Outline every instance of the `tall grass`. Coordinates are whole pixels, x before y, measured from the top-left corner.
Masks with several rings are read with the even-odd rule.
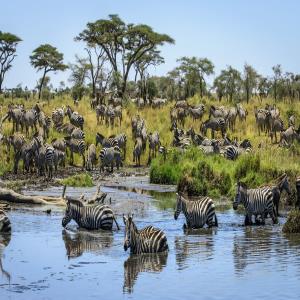
[[[159,109],[154,109],[150,107],[139,109],[132,103],[128,102],[123,109],[123,118],[122,125],[118,127],[117,120],[114,128],[108,127],[104,124],[97,124],[95,111],[90,108],[90,103],[88,98],[84,98],[79,102],[79,106],[75,108],[85,119],[85,124],[84,128],[87,144],[95,143],[95,136],[97,132],[102,133],[105,137],[122,132],[126,134],[128,139],[127,146],[127,153],[125,165],[132,165],[132,154],[134,143],[131,132],[131,117],[138,114],[146,121],[148,132],[158,131],[163,145],[168,146],[172,143],[173,134],[170,130],[170,109],[174,104],[174,102],[169,102],[163,107]],[[264,103],[260,103],[257,99],[252,99],[249,104],[242,103],[248,111],[247,122],[241,122],[238,119],[235,132],[228,132],[230,137],[236,137],[239,139],[249,138],[253,146],[260,159],[261,168],[273,170],[275,166],[277,170],[288,170],[294,173],[299,172],[299,167],[300,149],[298,145],[294,145],[291,149],[281,149],[276,145],[272,145],[269,137],[264,134],[258,137],[254,114],[254,106],[263,107],[266,103],[273,104],[273,99],[267,99]],[[178,175],[183,168],[188,169],[195,163],[192,157],[186,160],[180,165],[173,163],[164,164],[159,159],[152,162],[151,177],[154,182],[171,183],[178,182],[180,178]],[[41,106],[47,115],[51,115],[52,110],[56,107],[70,105],[74,108],[73,102],[71,98],[67,96],[59,96],[49,102],[41,101]],[[6,146],[0,144],[0,175],[12,169],[13,161],[13,153],[7,154]],[[281,116],[287,125],[287,117],[293,112],[300,120],[300,107],[298,103],[293,104],[281,103],[276,104],[281,112]],[[204,103],[206,106],[206,112],[203,120],[208,119],[208,111],[210,104],[230,106],[227,102],[219,102],[205,98],[201,100],[196,96],[187,100],[191,104]],[[225,171],[234,169],[235,162],[229,162],[217,157],[208,159]],[[193,126],[196,132],[199,132],[201,121],[194,122],[188,116],[185,126],[185,130]],[[13,103],[23,103],[27,109],[31,107],[38,101],[33,99],[27,101],[20,99],[15,99]],[[2,133],[8,135],[12,132],[12,124],[7,121],[3,125]],[[51,128],[48,143],[55,137],[63,137],[63,135]],[[6,112],[7,106],[10,100],[4,99],[0,99],[3,108],[1,118]],[[148,161],[148,146],[146,152],[142,155],[141,164],[146,165]],[[81,165],[81,158],[75,154],[75,164]],[[171,155],[172,159],[180,159],[181,155],[174,151],[174,155]],[[65,123],[69,119],[65,116]],[[159,164],[160,168],[154,167]],[[168,177],[163,175],[169,173]],[[188,154],[192,155],[193,150]],[[99,145],[98,152],[100,151]]]

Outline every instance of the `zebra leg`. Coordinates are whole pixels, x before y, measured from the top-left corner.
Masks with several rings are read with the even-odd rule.
[[[271,219],[272,217],[273,224],[278,224],[278,219],[276,215],[275,213],[274,215],[274,211],[272,208],[272,211],[270,213]]]
[[[252,215],[250,214],[246,214],[244,224],[246,226],[252,225],[253,224],[252,221]]]

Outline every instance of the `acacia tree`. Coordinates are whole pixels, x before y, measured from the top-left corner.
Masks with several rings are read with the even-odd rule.
[[[63,71],[67,69],[68,67],[67,65],[63,64],[63,54],[59,52],[58,52],[57,48],[52,46],[48,44],[45,44],[41,45],[33,51],[33,53],[30,57],[31,65],[39,71],[43,71],[43,74],[40,83],[38,87],[38,96],[39,100],[41,97],[41,93],[45,78],[47,74],[48,73],[52,71]]]
[[[244,68],[243,81],[243,85],[247,103],[249,103],[249,101],[253,93],[253,92],[257,86],[257,83],[258,75],[255,69],[251,66],[245,63]]]
[[[109,19],[100,19],[95,22],[87,24],[87,28],[80,33],[75,39],[84,42],[88,45],[95,45],[104,50],[115,74],[120,74],[122,80],[119,82],[117,87],[119,96],[123,97],[125,93],[129,74],[134,63],[150,51],[161,45],[168,43],[174,43],[174,40],[166,34],[160,34],[156,32],[149,26],[142,24],[141,25],[127,24],[117,15],[109,15]]]
[[[19,37],[13,34],[6,32],[4,32],[0,31],[0,93],[2,93],[2,86],[6,72],[12,67],[12,63],[16,56],[16,48],[18,44],[18,43],[22,41]]]
[[[202,97],[203,97],[206,85],[205,75],[206,76],[208,76],[214,73],[214,66],[212,62],[208,59],[207,58],[187,57],[183,57],[177,60],[180,64],[179,68],[183,73],[185,77],[187,83],[190,87],[192,85],[195,90],[195,85],[199,85],[200,95]]]
[[[236,98],[238,97],[241,87],[241,75],[239,71],[235,69],[228,65],[227,69],[221,71],[221,74],[216,78],[214,83],[215,83],[217,89],[220,88],[224,94],[224,96],[227,96],[228,100],[231,102]]]

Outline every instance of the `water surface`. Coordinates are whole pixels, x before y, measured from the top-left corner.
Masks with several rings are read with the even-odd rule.
[[[272,225],[249,227],[241,226],[244,217],[230,210],[218,211],[219,229],[204,229],[185,233],[182,228],[185,219],[181,215],[176,222],[173,217],[174,196],[174,187],[150,185],[142,178],[134,183],[113,184],[102,188],[111,199],[121,230],[110,232],[90,232],[83,230],[78,231],[75,224],[71,223],[65,231],[61,226],[63,210],[53,207],[51,216],[44,213],[45,208],[24,207],[13,209],[9,214],[13,227],[12,236],[0,238],[0,250],[3,272],[0,271],[0,299],[98,299],[127,299],[247,299],[300,299],[300,235],[286,236],[282,234],[280,225]],[[123,250],[124,227],[122,220],[122,213],[134,212],[134,218],[139,228],[152,224],[164,230],[167,234],[170,251],[166,254],[131,256]],[[91,196],[97,188],[86,189],[68,189],[67,194],[78,197],[83,193]],[[52,188],[42,193],[49,195],[57,195],[62,192],[60,188]],[[41,194],[41,191],[27,191],[32,194]],[[283,217],[279,222],[284,223]],[[126,189],[122,186],[131,187]]]

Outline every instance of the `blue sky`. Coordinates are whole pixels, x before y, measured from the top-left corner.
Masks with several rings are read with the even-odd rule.
[[[232,65],[241,71],[245,62],[252,64],[261,74],[270,75],[272,66],[279,63],[285,71],[300,73],[300,38],[299,34],[300,22],[300,1],[253,0],[249,1],[227,0],[213,0],[209,1],[193,0],[147,0],[63,0],[40,1],[28,0],[9,0],[1,4],[0,30],[15,33],[24,40],[18,47],[18,56],[14,62],[13,67],[7,75],[4,86],[13,87],[20,83],[32,89],[40,75],[30,66],[29,57],[33,49],[43,43],[49,43],[57,47],[65,56],[65,63],[73,62],[76,53],[83,54],[83,45],[73,40],[76,35],[84,29],[87,22],[105,18],[110,14],[117,14],[127,22],[148,24],[159,32],[168,34],[174,38],[176,42],[174,46],[164,46],[161,50],[166,62],[151,72],[156,75],[163,75],[176,66],[176,59],[182,56],[190,56],[207,57],[212,60],[216,67],[216,74],[228,65]],[[67,83],[69,72],[51,74],[52,83],[56,86],[62,79]]]

